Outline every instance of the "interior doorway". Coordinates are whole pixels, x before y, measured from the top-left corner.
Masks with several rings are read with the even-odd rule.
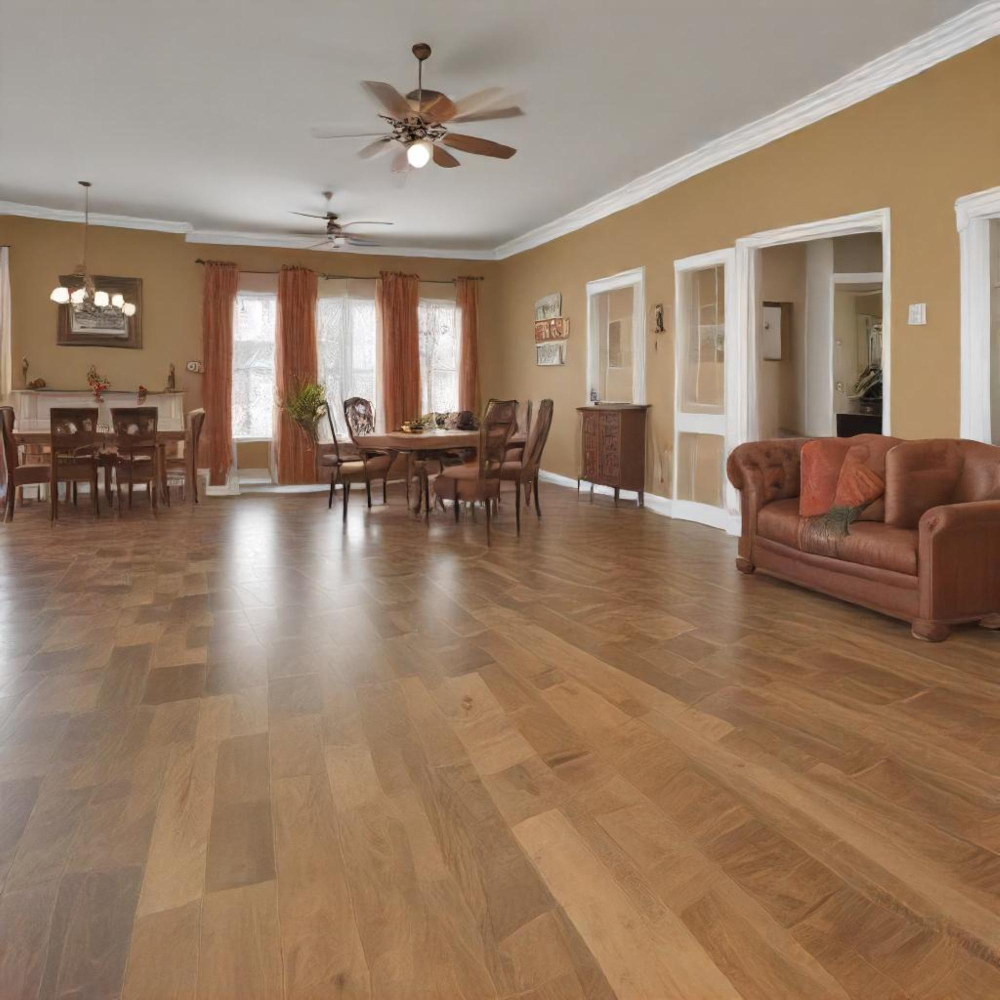
[[[736,408],[736,368],[730,348],[734,329],[733,250],[729,249],[675,261],[675,299],[676,307],[673,478],[671,515],[734,531],[738,516],[738,500],[725,475],[725,462],[732,445],[731,415]]]
[[[958,199],[956,203],[956,216],[960,239],[961,270],[961,437],[1000,445],[1000,186]]]
[[[645,327],[644,268],[639,268],[587,283],[587,402],[645,403]]]
[[[741,410],[736,416],[738,441],[785,436],[846,436],[862,432],[889,433],[889,316],[890,250],[888,209],[760,233],[736,242],[739,338],[742,346],[738,378],[742,391]]]

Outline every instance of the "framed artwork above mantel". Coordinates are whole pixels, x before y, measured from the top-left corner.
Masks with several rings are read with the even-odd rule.
[[[138,278],[94,275],[93,280],[96,287],[113,295],[120,292],[126,301],[134,304],[137,310],[131,318],[115,307],[96,307],[90,300],[78,305],[70,303],[58,305],[57,344],[61,346],[130,348],[141,349],[142,293],[142,280]],[[73,291],[81,286],[82,280],[79,275],[60,275],[60,284]]]

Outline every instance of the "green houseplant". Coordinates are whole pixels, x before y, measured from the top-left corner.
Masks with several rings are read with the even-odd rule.
[[[318,424],[327,411],[326,391],[323,385],[311,382],[295,383],[287,394],[282,407],[289,417],[307,436],[315,444],[318,439]]]

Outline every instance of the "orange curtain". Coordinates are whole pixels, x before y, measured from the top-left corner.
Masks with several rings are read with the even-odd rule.
[[[225,485],[232,461],[232,372],[234,311],[238,282],[238,268],[234,263],[207,262],[205,266],[202,316],[204,365],[203,402],[206,418],[201,447],[201,462],[209,468],[211,485]]]
[[[460,312],[461,322],[459,354],[459,408],[478,413],[479,405],[478,319],[479,300],[478,295],[478,279],[469,277],[458,277],[456,281],[456,304]]]
[[[315,319],[317,295],[317,276],[312,270],[285,266],[280,272],[278,286],[275,357],[277,398],[274,422],[274,443],[277,460],[278,482],[282,484],[311,483],[316,481],[315,449],[305,432],[288,417],[283,408],[284,399],[301,385],[317,381],[317,353]]]
[[[382,373],[384,425],[387,430],[396,430],[404,420],[419,417],[421,404],[418,317],[419,288],[417,276],[382,271],[376,285],[376,304],[378,321],[382,332]]]

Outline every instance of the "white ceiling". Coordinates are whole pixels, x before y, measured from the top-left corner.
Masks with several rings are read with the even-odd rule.
[[[91,179],[94,211],[190,223],[197,229],[277,234],[302,229],[290,210],[322,211],[321,190],[334,189],[333,207],[342,217],[394,220],[385,244],[453,250],[487,250],[548,222],[750,121],[777,110],[974,5],[973,0],[395,0],[37,0],[0,0],[0,199],[58,209],[80,208],[78,179]],[[317,140],[309,134],[312,126],[343,126],[345,131],[373,131],[380,123],[358,80],[386,80],[403,92],[416,84],[410,45],[418,40],[434,46],[424,83],[455,97],[493,85],[505,85],[527,113],[523,118],[463,126],[462,130],[513,145],[520,151],[509,162],[465,155],[456,171],[429,167],[412,174],[403,190],[391,185],[386,160],[361,161],[353,154],[366,140]]]

